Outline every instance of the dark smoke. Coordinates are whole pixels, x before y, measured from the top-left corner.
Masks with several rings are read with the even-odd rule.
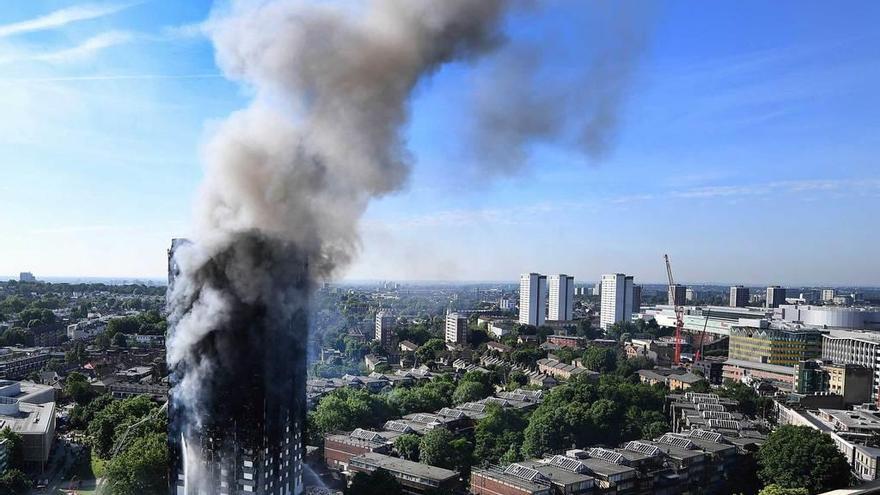
[[[636,65],[645,48],[651,13],[647,6],[622,1],[609,3],[572,1],[565,3],[573,8],[589,3],[594,20],[587,25],[577,27],[591,40],[590,47],[573,47],[585,52],[582,59],[559,66],[557,54],[549,51],[566,44],[551,33],[544,33],[539,43],[523,41],[501,49],[491,57],[477,80],[472,97],[473,123],[471,150],[478,164],[492,174],[507,174],[517,172],[527,164],[530,150],[534,145],[549,144],[575,150],[595,161],[603,159],[611,149],[615,140],[623,104],[631,88]]]
[[[243,449],[254,449],[262,438],[278,439],[300,419],[289,415],[303,411],[305,367],[306,316],[313,284],[348,263],[358,247],[357,224],[370,199],[396,190],[406,182],[411,160],[401,133],[408,118],[410,94],[420,81],[451,60],[474,58],[498,45],[498,24],[509,2],[501,0],[374,0],[363,3],[282,1],[233,2],[227,10],[213,15],[207,24],[219,64],[229,77],[244,82],[253,92],[253,103],[224,121],[204,148],[206,174],[196,208],[196,233],[193,243],[177,248],[174,257],[178,270],[169,297],[171,332],[168,341],[168,360],[173,372],[171,436],[183,435],[188,490],[211,491],[218,473],[199,471]],[[271,460],[290,455],[297,446],[286,445],[287,452],[270,453]]]
[[[191,456],[228,449],[227,445],[203,445],[208,432],[241,431],[243,418],[264,416],[263,433],[270,434],[291,418],[281,418],[302,398],[308,308],[313,285],[348,264],[359,248],[358,222],[371,199],[396,191],[406,183],[412,160],[403,136],[413,90],[440,67],[452,61],[474,61],[504,48],[501,22],[516,0],[366,0],[362,1],[242,0],[212,14],[205,27],[215,47],[217,62],[229,78],[242,82],[253,95],[252,103],[223,121],[204,148],[205,177],[196,205],[194,244],[181,247],[174,255],[179,269],[169,296],[171,331],[168,341],[168,362],[174,371],[173,404],[175,433],[183,433]],[[500,65],[500,73],[482,84],[478,112],[484,154],[505,157],[505,166],[523,162],[525,146],[535,140],[554,140],[571,121],[583,121],[575,141],[594,154],[606,148],[626,77],[615,65],[596,65],[588,88],[560,88],[542,94],[534,89],[541,83],[535,76],[540,57]]]

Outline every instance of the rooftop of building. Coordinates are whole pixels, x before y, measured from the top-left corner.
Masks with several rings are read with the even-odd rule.
[[[11,414],[4,414],[0,411],[0,429],[9,427],[15,432],[23,435],[42,434],[47,434],[54,418],[56,406],[54,402],[50,402],[42,404],[32,404],[24,402],[20,402],[13,399],[7,399],[3,402],[10,401],[16,401],[18,412]]]
[[[540,491],[549,489],[549,483],[538,473],[533,470],[518,470],[511,466],[503,470],[498,468],[476,469],[472,471],[475,475],[494,479],[513,486],[532,492]]]
[[[350,463],[355,464],[361,463],[376,468],[381,468],[393,473],[397,473],[409,475],[425,479],[441,482],[458,477],[458,473],[454,471],[407,460],[376,453],[366,453],[361,455],[351,458]]]
[[[45,385],[27,381],[22,381],[0,380],[0,396],[12,398],[24,402],[34,403],[41,402],[39,396],[55,389],[51,386]]]
[[[833,426],[837,429],[841,427],[848,430],[853,429],[863,429],[880,430],[880,413],[873,411],[853,410],[818,409],[821,419],[829,419],[833,422]]]
[[[742,368],[759,370],[769,372],[794,376],[795,372],[795,368],[793,367],[764,363],[735,359],[729,359],[725,362],[725,366],[736,366]]]
[[[540,461],[532,460],[516,463],[527,468],[532,469],[540,473],[552,483],[556,484],[560,484],[564,486],[577,483],[594,480],[594,478],[588,474],[584,473],[580,473],[546,462],[546,460]]]

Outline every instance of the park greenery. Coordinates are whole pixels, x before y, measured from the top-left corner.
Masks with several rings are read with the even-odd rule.
[[[83,403],[77,402],[69,418],[69,427],[85,432],[95,466],[103,466],[103,472],[93,473],[105,478],[107,483],[105,492],[109,495],[131,495],[147,493],[160,493],[167,488],[167,468],[169,456],[167,446],[167,418],[160,406],[144,395],[115,401],[109,394],[91,398]],[[74,387],[81,381],[76,377],[72,382],[69,377],[64,388]]]
[[[0,493],[14,495],[23,495],[29,492],[32,485],[30,480],[23,471],[24,467],[24,451],[23,440],[20,434],[13,431],[7,427],[0,430],[0,441],[7,441],[8,457],[8,469],[0,475]]]
[[[810,495],[840,488],[847,486],[850,479],[850,471],[848,461],[838,449],[831,438],[809,427],[788,425],[780,427],[773,431],[757,453],[757,459],[759,468],[758,477],[767,484],[775,484],[780,489],[801,489]],[[771,492],[769,494],[789,492]]]

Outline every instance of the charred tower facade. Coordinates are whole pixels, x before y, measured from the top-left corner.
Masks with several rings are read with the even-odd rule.
[[[177,254],[193,246],[185,240],[175,239],[169,252],[169,299],[191,305],[178,310],[176,314],[199,314],[204,294],[180,295],[188,290],[175,285],[196,282],[196,292],[215,291],[222,299],[221,314],[200,315],[200,324],[209,328],[189,345],[191,357],[178,363],[172,371],[173,388],[169,400],[169,438],[172,455],[171,492],[177,495],[237,495],[246,494],[289,495],[302,493],[303,430],[305,419],[305,395],[307,322],[305,309],[310,291],[306,259],[290,248],[254,235],[243,237],[226,249],[202,261],[183,278],[178,280],[183,264]],[[171,313],[171,336],[187,323],[185,317],[175,320],[173,307]],[[261,277],[261,270],[268,262],[273,268],[272,277]],[[197,376],[197,381],[187,381],[186,376]],[[246,273],[249,266],[255,268],[253,274]]]

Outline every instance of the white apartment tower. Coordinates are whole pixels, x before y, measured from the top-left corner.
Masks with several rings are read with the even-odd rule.
[[[573,319],[574,279],[574,277],[563,274],[553,275],[548,277],[549,295],[548,320],[557,321],[569,321]]]
[[[731,286],[729,296],[729,307],[746,307],[749,301],[749,289],[741,285]]]
[[[823,302],[832,302],[836,294],[834,289],[823,289],[821,292],[821,298]]]
[[[458,313],[448,313],[446,319],[445,340],[446,342],[459,344],[466,343],[468,335],[468,319]]]
[[[546,296],[547,290],[547,280],[546,276],[536,273],[521,274],[520,285],[519,323],[536,326],[544,325],[545,317]]]
[[[391,345],[394,320],[392,313],[388,311],[380,311],[376,313],[375,330],[375,340],[379,341],[382,346],[387,348]]]
[[[776,308],[785,303],[786,295],[786,289],[779,286],[768,286],[766,292],[766,299],[765,304],[766,308]]]
[[[634,290],[633,277],[620,273],[616,274],[608,274],[602,275],[601,279],[600,328],[604,330],[613,324],[619,322],[630,322],[633,311],[633,296]]]

